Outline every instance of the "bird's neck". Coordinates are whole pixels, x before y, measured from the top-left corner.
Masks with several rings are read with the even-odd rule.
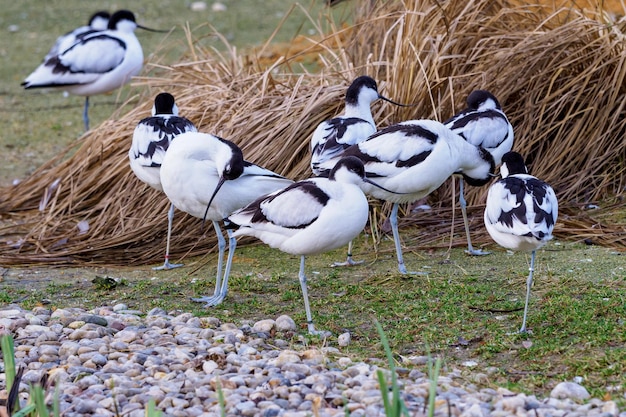
[[[492,158],[487,155],[487,160],[479,148],[464,141],[464,145],[459,141],[460,146],[454,148],[457,154],[459,170],[469,177],[481,182],[489,180],[492,167]]]
[[[375,125],[369,103],[358,103],[354,104],[346,105],[344,113],[344,117],[349,118],[359,118],[371,123],[374,127]]]

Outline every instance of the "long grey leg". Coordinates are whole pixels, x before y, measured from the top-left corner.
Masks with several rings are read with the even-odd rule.
[[[313,323],[310,307],[308,295],[307,283],[307,279],[305,273],[305,256],[301,256],[300,267],[298,276],[303,296],[307,321],[308,330],[309,334],[316,335],[327,336],[329,332],[320,331],[316,330]]]
[[[85,98],[85,102],[83,114],[83,119],[85,130],[85,132],[89,131],[89,118],[88,114],[89,102],[89,98],[87,95]]]
[[[397,215],[398,211],[399,205],[398,203],[394,203],[392,209],[390,217],[390,224],[392,228],[392,233],[394,238],[394,242],[396,251],[398,264],[398,268],[399,272],[403,274],[408,274],[404,263],[403,258],[402,250],[399,236]]]
[[[464,197],[464,182],[461,176],[459,183],[459,200],[462,212],[468,245],[468,248],[465,252],[470,255],[478,256],[483,255],[487,255],[491,252],[483,251],[480,249],[474,249],[472,245],[471,240],[469,226],[466,209],[467,205],[466,201]]]
[[[177,268],[183,266],[183,264],[173,264],[169,262],[169,256],[171,235],[173,220],[174,216],[175,206],[171,203],[168,213],[168,227],[167,232],[166,245],[165,260],[163,265],[159,267],[154,267],[153,270],[167,270]]]
[[[408,272],[404,263],[401,245],[399,233],[398,228],[398,221],[397,217],[399,205],[398,203],[394,203],[392,207],[392,211],[389,219],[393,234],[397,257],[398,263],[398,269],[400,273],[405,274],[428,275],[424,272]]]
[[[364,262],[365,261],[357,261],[353,260],[352,255],[352,248],[353,244],[352,240],[351,240],[348,245],[348,249],[346,261],[342,262],[335,262],[330,266],[332,267],[347,266],[352,266],[360,264]]]
[[[223,261],[226,243],[220,227],[218,221],[213,221],[213,225],[217,236],[218,244],[218,260],[215,291],[214,292],[213,297],[205,296],[197,298],[192,298],[192,301],[199,302],[207,302],[220,293],[222,276]]]
[[[221,303],[225,298],[228,292],[228,281],[234,255],[236,247],[236,239],[232,235],[233,232],[231,230],[227,230],[229,241],[229,251],[227,261],[223,278],[221,286],[219,289],[216,287],[215,294],[207,299],[205,307],[210,307],[215,306]]]
[[[523,322],[519,332],[524,333],[527,331],[526,328],[527,315],[530,295],[530,293],[533,281],[533,277],[535,258],[535,251],[532,251],[531,258],[531,264],[529,270],[529,274],[527,280],[527,290],[523,318]]]

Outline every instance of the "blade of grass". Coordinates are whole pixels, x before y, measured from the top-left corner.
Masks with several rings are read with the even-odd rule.
[[[379,370],[377,374],[379,380],[381,392],[385,409],[386,416],[390,417],[394,417],[403,415],[409,417],[409,413],[404,402],[401,398],[393,356],[386,336],[379,322],[375,320],[375,324],[381,340],[388,361],[391,374],[392,399],[390,405],[388,397],[388,388],[383,375],[382,371]]]
[[[219,377],[216,380],[216,388],[218,396],[218,400],[220,408],[220,411],[221,417],[226,417],[225,397],[222,389]]]
[[[382,396],[384,409],[387,416],[391,416],[391,405],[389,401],[388,394],[388,387],[383,373],[381,370],[377,370],[377,375],[379,382],[381,394]]]
[[[30,388],[30,399],[31,403],[35,405],[36,413],[39,417],[45,417],[49,416],[49,412],[46,406],[45,401],[45,396],[44,389],[38,384],[36,384]]]
[[[433,417],[435,412],[435,406],[437,387],[437,383],[440,370],[441,366],[441,358],[437,358],[435,361],[434,366],[432,360],[429,360],[429,386],[428,409],[428,416]]]
[[[6,388],[8,392],[12,392],[14,383],[16,383],[19,387],[19,381],[16,381],[16,372],[14,350],[14,342],[12,336],[8,335],[4,335],[0,337],[0,346],[2,350],[3,359],[5,367],[6,383]],[[13,404],[7,404],[7,407],[15,411],[19,410],[19,405],[18,396],[15,394]]]
[[[147,405],[146,412],[146,417],[160,417],[162,416],[162,412],[156,408],[155,400],[154,399],[150,399]]]
[[[60,392],[59,384],[55,384],[55,390],[53,399],[52,408],[53,416],[55,417],[59,417],[60,415],[60,406],[59,402]]]
[[[25,417],[31,415],[29,414],[35,412],[36,408],[35,404],[30,403],[16,413],[12,414],[12,417]],[[46,416],[45,413],[44,416]]]

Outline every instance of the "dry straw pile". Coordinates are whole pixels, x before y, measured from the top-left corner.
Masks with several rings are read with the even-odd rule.
[[[310,50],[291,51],[268,67],[260,59],[266,50],[244,55],[229,47],[222,53],[206,48],[189,33],[189,53],[183,62],[170,66],[153,64],[151,75],[140,80],[142,104],[119,119],[107,121],[52,160],[19,185],[1,191],[0,209],[5,223],[0,258],[2,264],[46,263],[51,264],[88,263],[124,264],[157,263],[162,259],[167,203],[165,197],[137,181],[128,166],[127,153],[135,123],[148,114],[154,94],[166,90],[175,96],[181,112],[204,131],[222,135],[241,146],[247,159],[295,179],[309,177],[309,138],[318,123],[341,112],[343,95],[351,79],[363,73],[377,78],[384,94],[399,101],[420,103],[417,107],[400,109],[380,102],[373,107],[380,126],[405,119],[430,118],[444,120],[463,107],[465,98],[474,89],[487,88],[498,97],[515,128],[515,149],[528,157],[532,173],[553,184],[563,207],[556,235],[573,240],[591,239],[597,243],[624,248],[625,226],[605,224],[579,209],[600,199],[614,202],[613,210],[624,210],[626,105],[624,36],[617,24],[610,24],[601,16],[575,10],[513,5],[502,0],[402,1],[357,2],[352,26],[332,29],[318,42],[311,41]],[[408,209],[402,227],[417,226],[411,236],[404,232],[405,244],[413,248],[447,247],[452,215],[452,184],[447,184],[430,198],[434,211],[413,216]],[[199,220],[179,213],[174,227],[173,258],[206,254],[216,241],[202,234]],[[480,225],[486,188],[470,190],[472,223]],[[315,52],[319,71],[294,70],[297,59]],[[388,208],[374,203],[372,228],[376,232]],[[488,241],[482,227],[474,227],[476,243]],[[453,244],[464,245],[464,236],[457,232]],[[455,230],[462,233],[461,223],[456,215]]]

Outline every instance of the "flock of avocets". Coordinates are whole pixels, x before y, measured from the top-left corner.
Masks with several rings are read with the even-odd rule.
[[[182,265],[169,263],[170,236],[175,208],[213,223],[217,235],[219,251],[215,290],[212,295],[193,299],[209,307],[220,304],[227,295],[229,276],[238,236],[254,236],[274,248],[300,257],[299,280],[303,294],[309,334],[324,333],[315,329],[309,304],[305,271],[305,257],[348,245],[348,260],[335,265],[355,265],[351,252],[351,241],[365,228],[368,218],[368,196],[393,203],[390,219],[400,273],[408,273],[404,263],[397,222],[398,205],[423,198],[439,187],[452,175],[460,176],[460,199],[468,243],[467,253],[473,255],[489,254],[472,248],[463,193],[463,181],[474,186],[486,185],[494,176],[495,168],[499,163],[501,178],[490,185],[483,221],[489,234],[500,246],[516,251],[531,251],[531,258],[521,332],[525,332],[536,251],[551,239],[558,212],[557,198],[551,186],[528,173],[522,155],[512,151],[514,137],[513,129],[495,96],[484,90],[477,90],[468,95],[466,108],[443,123],[433,120],[408,120],[377,130],[369,107],[377,98],[401,105],[379,94],[375,80],[368,76],[360,76],[347,88],[344,113],[319,125],[311,138],[311,168],[315,177],[296,182],[245,160],[241,149],[233,142],[208,133],[198,132],[192,122],[180,116],[173,96],[165,92],[156,95],[151,116],[140,121],[135,129],[129,154],[131,169],[141,181],[164,193],[170,201],[165,261],[158,269],[171,269]],[[94,14],[89,25],[67,35],[74,40],[58,41],[40,67],[24,81],[25,88],[58,86],[76,94],[87,96],[113,90],[126,82],[141,69],[143,54],[133,31],[137,26],[132,12],[120,11],[111,16],[106,29],[96,26],[105,15]],[[226,239],[219,224],[224,224],[229,245],[227,258],[224,265]],[[87,102],[84,117],[88,129]]]

